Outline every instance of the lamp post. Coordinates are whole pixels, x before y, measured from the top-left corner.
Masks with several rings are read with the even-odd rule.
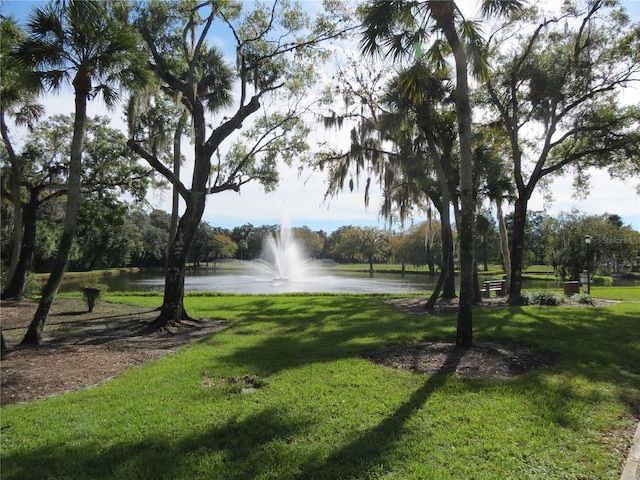
[[[587,294],[590,294],[590,274],[589,270],[590,264],[590,250],[591,236],[587,234],[584,238],[586,244],[587,252],[587,258],[586,262],[587,270]]]

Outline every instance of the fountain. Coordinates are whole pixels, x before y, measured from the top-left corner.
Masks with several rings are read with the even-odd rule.
[[[426,291],[425,285],[410,282],[407,278],[384,278],[383,274],[372,277],[368,274],[342,274],[333,270],[326,262],[305,257],[303,249],[294,237],[285,215],[278,232],[265,238],[262,253],[262,260],[241,263],[241,267],[213,272],[205,270],[195,270],[186,277],[185,287],[186,291],[209,291],[222,293],[245,294],[331,293],[417,293]],[[136,279],[128,279],[127,286],[110,286],[110,291],[161,291],[164,287],[164,276],[153,273],[140,273],[130,275]],[[114,280],[123,281],[127,275],[112,276]],[[242,270],[242,266],[246,266],[247,270]],[[416,276],[413,280],[421,280]]]
[[[276,235],[268,234],[264,241],[263,254],[263,259],[256,264],[260,273],[269,275],[271,280],[276,282],[285,281],[303,281],[309,278],[310,268],[310,261],[304,257],[301,247],[296,241],[290,228],[284,220],[280,226],[279,232]]]

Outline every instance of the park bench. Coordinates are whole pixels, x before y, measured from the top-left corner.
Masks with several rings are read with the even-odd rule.
[[[490,297],[492,291],[496,291],[496,296],[505,296],[505,280],[492,280],[488,281],[484,281],[484,285],[481,291],[481,295],[486,298]]]

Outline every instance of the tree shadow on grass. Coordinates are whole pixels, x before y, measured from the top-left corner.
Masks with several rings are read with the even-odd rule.
[[[287,409],[267,408],[245,419],[227,421],[225,425],[204,430],[194,427],[194,433],[183,439],[172,439],[169,432],[160,437],[148,436],[145,440],[106,447],[95,441],[81,442],[79,448],[60,445],[3,455],[3,478],[41,478],[42,469],[37,476],[32,473],[33,465],[42,464],[52,478],[222,478],[232,480],[248,478],[311,479],[368,478],[380,467],[386,453],[394,449],[403,439],[403,430],[410,418],[446,383],[448,376],[431,375],[398,407],[346,445],[338,447],[328,456],[308,454],[302,459],[284,451],[288,438],[304,438],[314,426],[304,418],[292,418]],[[216,356],[216,364],[263,376],[314,362],[327,362],[361,355],[363,351],[400,343],[424,334],[434,337],[450,335],[455,327],[454,317],[407,318],[376,307],[377,318],[367,317],[367,299],[355,299],[334,306],[327,300],[313,306],[314,299],[289,306],[263,298],[242,306],[241,319],[233,322],[229,335],[256,335],[256,341],[236,345],[230,353],[220,353],[216,347],[221,337],[211,337],[211,354]],[[516,338],[531,346],[547,345],[562,357],[552,373],[589,378],[596,381],[611,381],[637,393],[639,370],[637,320],[627,313],[608,310],[566,310],[559,321],[542,309],[505,309],[490,316],[476,315],[478,332],[483,337]],[[542,374],[533,374],[522,380],[509,381],[508,392],[527,398],[533,389],[542,393],[531,400],[531,408],[542,422],[552,422],[566,428],[580,428],[573,397],[595,406],[606,399],[591,391],[577,391]],[[464,380],[465,389],[492,389],[490,382]],[[263,321],[274,329],[271,336],[255,324]],[[553,400],[553,409],[538,403]],[[515,323],[509,320],[516,315],[523,315]]]
[[[498,310],[486,316],[479,316],[476,320],[476,334],[498,341],[502,338],[516,339],[525,345],[550,350],[557,355],[560,362],[558,366],[558,370],[569,370],[574,375],[579,375],[594,381],[612,381],[612,374],[619,373],[623,378],[629,374],[640,375],[640,323],[632,312],[598,307],[531,307],[524,309],[520,307]],[[517,322],[513,320],[516,316],[521,317]]]
[[[350,299],[343,298],[333,306],[330,297],[310,298],[308,302],[298,302],[291,308],[265,299],[254,302],[246,306],[241,319],[232,322],[230,334],[243,335],[257,334],[256,341],[235,347],[232,352],[222,355],[212,350],[218,362],[263,376],[271,375],[283,370],[313,363],[326,362],[361,356],[364,351],[410,341],[427,331],[430,335],[442,339],[454,339],[455,317],[422,318],[394,313],[387,305],[371,309],[372,298],[354,297]],[[272,334],[260,332],[262,322],[267,322],[272,330]]]
[[[440,372],[428,377],[422,386],[413,392],[409,399],[375,426],[362,433],[353,441],[336,451],[323,461],[306,465],[300,468],[301,472],[297,479],[331,480],[341,478],[372,478],[373,473],[380,465],[384,452],[391,450],[394,444],[401,440],[403,429],[408,421],[427,401],[431,396],[435,392],[445,384],[451,367],[455,369],[460,360],[461,356],[452,353]]]
[[[309,427],[305,420],[289,418],[276,408],[269,408],[242,419],[231,419],[224,426],[210,428],[182,439],[175,439],[168,436],[149,436],[140,441],[105,447],[103,443],[83,442],[79,446],[53,445],[34,450],[14,452],[3,456],[2,475],[3,480],[15,479],[26,480],[46,478],[126,479],[131,478],[155,479],[160,478],[198,478],[236,480],[255,478],[268,473],[267,469],[274,468],[272,463],[265,460],[267,446],[278,439],[286,439]],[[277,478],[270,469],[270,478]]]

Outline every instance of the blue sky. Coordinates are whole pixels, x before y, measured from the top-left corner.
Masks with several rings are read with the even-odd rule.
[[[247,223],[256,225],[280,223],[286,210],[292,226],[307,226],[315,230],[320,229],[330,232],[343,225],[384,227],[384,222],[378,218],[377,208],[380,198],[374,191],[369,208],[365,210],[363,187],[352,193],[346,192],[325,202],[324,195],[326,187],[324,174],[305,171],[300,177],[295,167],[290,169],[282,166],[280,187],[271,193],[264,193],[259,185],[246,185],[240,193],[228,192],[214,195],[209,198],[204,218],[210,225],[231,228]],[[611,180],[606,173],[596,171],[592,178],[590,195],[585,199],[573,198],[572,179],[568,176],[556,178],[549,187],[554,201],[548,202],[541,193],[535,193],[530,202],[530,210],[545,210],[551,215],[576,209],[592,214],[613,213],[620,215],[625,222],[640,232],[640,198],[635,192],[636,185],[640,183],[640,178],[631,178],[624,182]],[[3,0],[2,13],[6,15],[12,14],[20,20],[24,20],[34,6],[45,2],[27,0],[13,1]],[[71,113],[73,104],[69,92],[42,99],[48,114]],[[93,101],[90,105],[89,115],[111,115],[114,126],[125,128],[120,110],[108,113],[99,102]],[[148,196],[149,201],[157,208],[169,210],[171,195],[169,191],[155,191]],[[346,143],[349,131],[327,133],[319,124],[314,131],[314,137]],[[632,18],[640,20],[640,0],[625,0],[625,5]],[[222,48],[226,46],[225,37],[221,36],[214,41]],[[640,97],[640,90],[636,90],[633,96]],[[315,7],[319,2],[312,2]]]

